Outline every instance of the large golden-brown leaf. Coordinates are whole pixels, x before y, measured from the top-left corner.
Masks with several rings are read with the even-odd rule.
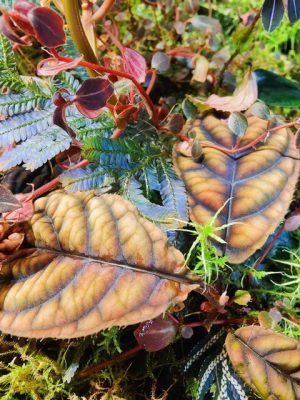
[[[223,207],[216,221],[216,226],[234,223],[226,229],[219,232],[220,236],[225,240],[227,244],[214,243],[219,253],[227,255],[231,263],[241,263],[264,244],[269,234],[273,232],[284,216],[292,199],[293,193],[299,173],[299,153],[295,145],[295,138],[288,130],[282,129],[272,134],[265,142],[260,142],[256,147],[232,154],[228,154],[208,146],[204,147],[201,159],[195,161],[187,151],[185,142],[177,144],[174,149],[173,161],[178,174],[183,179],[189,196],[190,214],[193,221],[200,224],[208,223],[218,210]],[[202,120],[197,120],[194,129],[200,141],[208,141],[231,150],[235,145],[238,139],[230,130],[226,122],[210,115]],[[264,133],[268,122],[255,117],[248,117],[248,128],[237,146],[240,148],[247,145]]]
[[[233,333],[229,333],[226,339],[226,349],[234,368],[242,378],[262,399],[291,400],[300,400],[300,343],[286,336],[258,326],[247,326],[239,329]]]
[[[189,292],[199,285],[193,283],[192,273],[184,267],[184,258],[181,252],[168,245],[166,236],[153,224],[139,215],[131,203],[116,195],[104,195],[98,198],[91,192],[69,194],[59,191],[39,199],[35,203],[35,212],[30,222],[35,244],[32,248],[21,250],[4,262],[0,274],[0,330],[14,335],[39,338],[46,337],[69,338],[91,334],[114,325],[127,325],[153,318],[165,311],[172,304],[185,300]]]

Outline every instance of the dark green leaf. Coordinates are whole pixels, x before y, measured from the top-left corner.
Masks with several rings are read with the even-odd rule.
[[[291,23],[294,23],[300,19],[300,4],[299,0],[288,0],[288,16],[290,20]]]
[[[260,100],[271,106],[290,107],[300,107],[300,85],[292,80],[287,79],[272,72],[262,69],[258,69],[254,71],[256,76],[258,87],[258,96]]]
[[[262,10],[262,19],[263,25],[266,31],[271,32],[277,28],[281,21],[283,17],[284,13],[284,8],[282,0],[265,0]]]

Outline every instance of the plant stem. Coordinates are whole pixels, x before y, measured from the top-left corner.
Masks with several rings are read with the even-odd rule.
[[[78,0],[62,0],[63,5],[64,9],[64,13],[71,36],[80,54],[83,54],[85,59],[90,62],[97,64],[98,62],[97,58],[87,38],[82,25],[80,14],[80,9]],[[89,71],[90,76],[96,76],[96,75],[92,68],[87,71]]]
[[[89,68],[101,73],[105,73],[116,76],[124,78],[131,80],[138,90],[140,94],[145,101],[149,115],[152,120],[153,124],[158,128],[158,114],[154,104],[147,93],[142,86],[131,74],[124,72],[111,69],[98,64],[93,63],[86,61],[79,61],[79,65]],[[69,57],[65,57],[60,55],[55,51],[52,50],[53,55],[60,61],[69,62],[73,61],[73,59]]]
[[[58,176],[46,184],[37,189],[30,194],[27,200],[33,200],[37,198],[58,186],[60,182],[60,176]],[[70,167],[69,170],[73,170],[79,168],[81,168],[90,164],[90,161],[86,160],[83,160],[78,163]]]
[[[92,18],[93,21],[96,22],[101,21],[109,12],[113,6],[115,1],[116,0],[104,0],[101,6],[94,14]]]
[[[143,349],[142,345],[138,345],[133,348],[120,354],[120,355],[116,356],[111,359],[87,368],[83,370],[78,372],[74,377],[78,379],[87,377],[100,371],[101,370],[109,367],[132,356]]]

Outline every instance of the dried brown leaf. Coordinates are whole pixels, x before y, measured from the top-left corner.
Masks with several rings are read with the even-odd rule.
[[[242,111],[247,109],[257,100],[258,94],[257,84],[255,75],[250,69],[247,74],[246,74],[242,83],[235,91],[232,96],[228,96],[222,97],[214,94],[210,96],[207,100],[205,104],[220,111],[231,112],[235,112]]]

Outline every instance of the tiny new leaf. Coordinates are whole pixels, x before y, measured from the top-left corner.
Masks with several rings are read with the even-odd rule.
[[[247,326],[239,329],[233,333],[228,333],[226,340],[226,349],[235,370],[248,385],[263,399],[299,400],[300,396],[300,385],[299,381],[300,369],[300,342],[286,336],[265,328],[258,326]]]
[[[1,279],[0,288],[1,299],[0,320],[0,330],[14,335],[40,338],[47,337],[68,338],[88,335],[113,326],[121,326],[133,324],[154,318],[166,311],[169,306],[185,300],[190,291],[199,287],[199,280],[185,266],[185,261],[181,252],[168,244],[167,237],[152,223],[140,216],[134,206],[128,201],[116,195],[95,196],[93,192],[86,192],[67,194],[62,191],[56,191],[45,197],[38,199],[34,205],[34,214],[30,222],[33,240],[32,247],[19,250],[3,262],[0,274]]]

